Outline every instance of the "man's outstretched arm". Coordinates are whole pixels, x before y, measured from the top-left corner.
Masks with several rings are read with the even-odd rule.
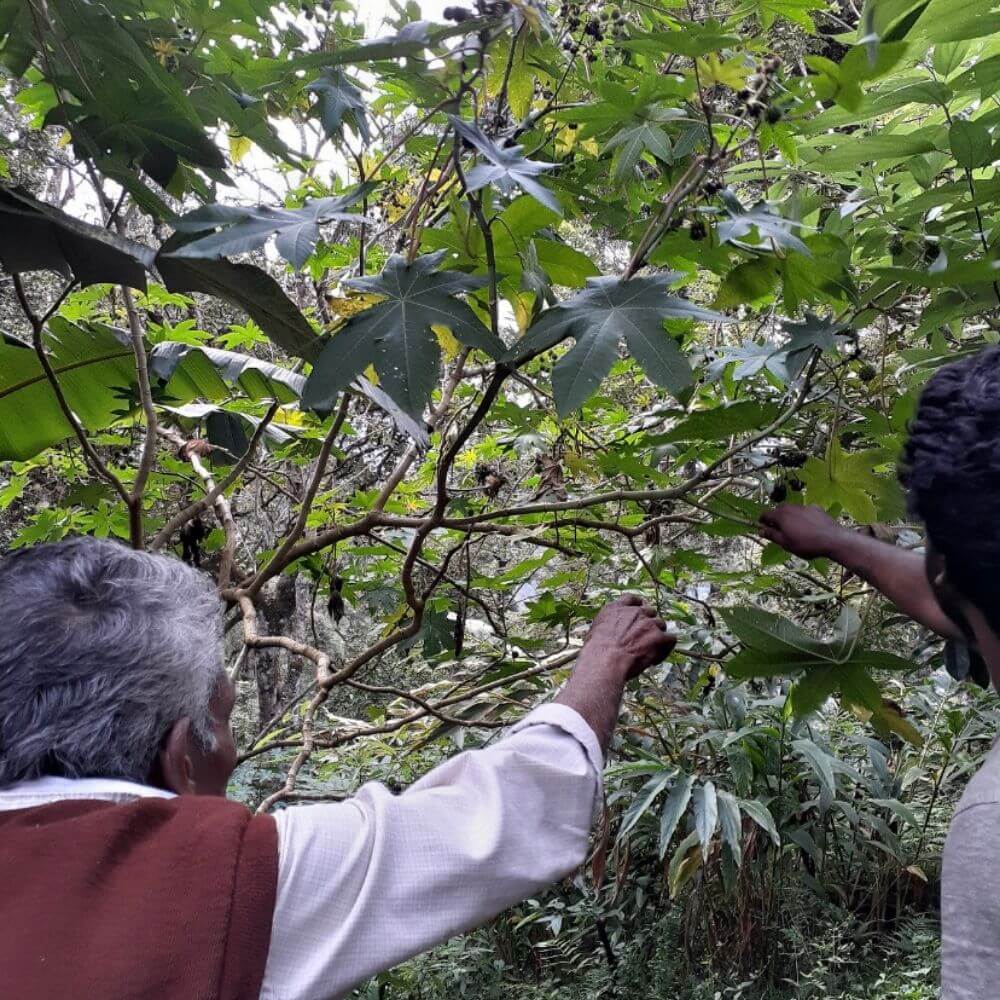
[[[556,701],[534,710],[493,746],[452,757],[396,796],[380,784],[365,784],[354,797],[341,803],[291,807],[276,814],[279,842],[278,889],[262,999],[338,998],[363,979],[483,922],[576,869],[584,861],[599,791],[604,752],[611,738],[625,682],[668,654],[674,643],[653,611],[631,596],[606,607],[597,616],[570,680]]]
[[[675,637],[667,633],[665,623],[657,617],[654,609],[634,595],[627,595],[604,607],[597,616],[579,655],[571,679],[555,699],[555,703],[569,706],[582,716],[596,735],[604,752],[608,748],[618,715],[625,684],[650,666],[660,662],[669,654],[675,643]]]
[[[923,556],[843,526],[818,507],[783,504],[764,512],[760,520],[760,535],[803,559],[828,558],[845,567],[880,591],[905,614],[946,638],[963,639],[963,633],[941,607],[926,577]]]

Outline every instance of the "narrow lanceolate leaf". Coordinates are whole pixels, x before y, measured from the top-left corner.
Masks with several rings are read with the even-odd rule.
[[[693,797],[693,808],[695,820],[695,828],[701,848],[702,860],[707,860],[712,838],[716,829],[718,821],[718,806],[716,789],[713,782],[708,781],[694,790]]]
[[[172,248],[165,256],[181,259],[213,259],[253,251],[264,245],[272,236],[276,237],[276,249],[295,268],[301,268],[312,253],[321,233],[320,226],[333,222],[363,223],[365,217],[346,210],[361,201],[377,185],[367,182],[340,196],[312,200],[300,209],[288,209],[268,206],[244,208],[221,205],[210,205],[196,210],[174,221],[172,225],[178,233],[187,234],[209,233]]]
[[[510,193],[514,188],[518,188],[561,216],[562,208],[557,197],[537,180],[541,174],[554,168],[555,164],[538,162],[526,159],[521,154],[522,146],[501,147],[488,138],[476,124],[451,116],[450,121],[457,134],[484,157],[486,162],[480,163],[465,173],[466,187],[474,192],[488,185],[495,185],[505,193]]]
[[[663,859],[680,820],[686,810],[691,798],[694,779],[691,775],[684,775],[679,777],[672,787],[665,803],[661,816],[659,842],[659,856]]]
[[[740,801],[741,810],[768,834],[776,846],[780,846],[780,836],[772,814],[766,805],[758,800],[745,799]]]
[[[739,806],[734,796],[727,791],[719,790],[717,796],[720,829],[723,840],[729,847],[737,866],[742,862],[742,825]]]
[[[799,739],[792,742],[792,748],[804,758],[818,777],[820,783],[831,795],[835,794],[834,759],[809,739]]]
[[[545,313],[508,355],[515,364],[535,353],[549,349],[570,336],[577,342],[556,364],[553,373],[553,386],[557,408],[562,417],[578,408],[595,392],[616,358],[620,340],[625,340],[630,352],[653,382],[667,389],[676,396],[683,396],[692,384],[692,369],[674,341],[663,329],[663,321],[670,318],[725,322],[722,315],[695,305],[676,295],[667,293],[669,286],[679,275],[670,273],[624,281],[613,277],[589,278],[586,289]]]
[[[455,271],[437,271],[445,252],[418,257],[411,265],[401,256],[392,256],[380,275],[348,281],[351,288],[383,297],[383,301],[351,318],[331,339],[316,362],[303,397],[304,406],[324,412],[330,409],[337,394],[370,365],[375,367],[381,386],[405,412],[416,418],[421,414],[439,377],[441,350],[433,326],[445,326],[459,342],[498,358],[503,351],[503,342],[484,326],[467,303],[456,296],[482,288],[487,280]]]
[[[671,769],[655,775],[648,780],[630,804],[624,815],[618,838],[624,837],[636,824],[649,809],[656,798],[668,785],[675,772]]]
[[[698,848],[699,844],[699,836],[697,831],[692,831],[681,843],[672,856],[668,871],[668,883],[671,899],[675,898],[687,882],[697,873],[703,862],[702,853]]]

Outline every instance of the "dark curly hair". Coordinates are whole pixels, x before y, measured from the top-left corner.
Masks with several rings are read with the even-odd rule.
[[[1000,628],[1000,400],[1000,347],[990,347],[971,357],[951,363],[936,372],[923,390],[902,457],[899,476],[907,495],[910,513],[924,523],[931,545],[944,556],[951,585],[982,612],[994,628]]]

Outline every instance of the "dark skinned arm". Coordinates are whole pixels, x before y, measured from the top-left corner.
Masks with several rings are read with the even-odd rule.
[[[608,749],[619,712],[625,684],[648,668],[662,661],[674,647],[677,638],[666,632],[666,627],[653,608],[634,595],[626,595],[604,607],[597,615],[577,659],[571,678],[554,701],[572,708],[580,714],[594,731],[604,752]]]
[[[818,507],[783,504],[762,514],[760,521],[760,535],[803,559],[828,558],[848,569],[886,596],[902,612],[945,638],[963,639],[962,631],[941,607],[926,577],[923,556],[843,526]]]

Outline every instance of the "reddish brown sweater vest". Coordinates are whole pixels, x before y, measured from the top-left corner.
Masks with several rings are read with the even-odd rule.
[[[253,817],[244,807],[220,798],[185,796],[172,799],[144,798],[125,804],[91,801],[65,801],[29,809],[0,812],[0,996],[18,1000],[139,1000],[245,1000],[259,996],[268,951],[277,880],[277,833],[271,817]]]

